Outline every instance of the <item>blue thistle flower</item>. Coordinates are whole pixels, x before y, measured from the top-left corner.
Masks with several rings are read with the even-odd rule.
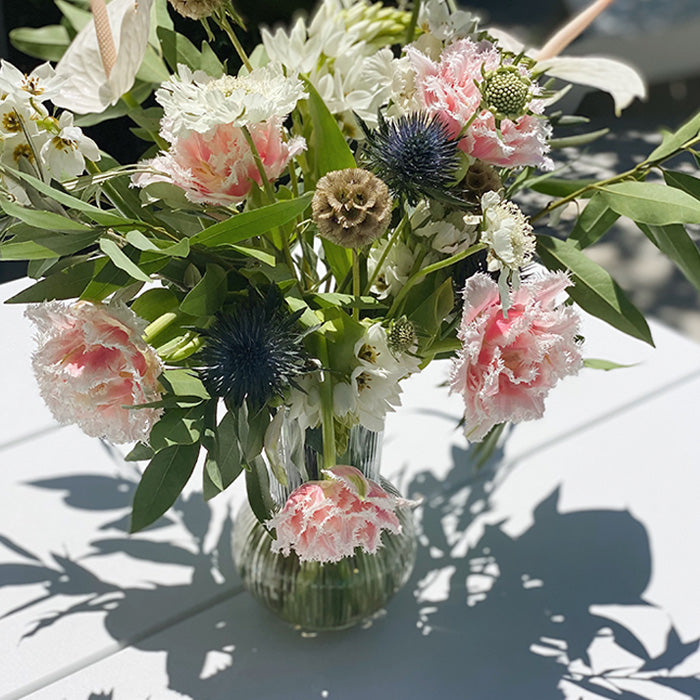
[[[365,156],[368,167],[385,181],[394,196],[403,195],[412,206],[423,196],[442,198],[448,196],[446,191],[453,181],[459,162],[457,139],[452,138],[446,126],[435,116],[431,116],[426,113],[416,112],[388,122],[379,114],[379,126],[374,132],[359,120],[366,137]]]
[[[294,383],[294,377],[309,371],[309,360],[302,343],[305,332],[295,329],[302,310],[290,314],[283,305],[279,293],[270,292],[265,297],[253,296],[238,305],[229,313],[218,313],[213,324],[202,332],[206,343],[197,356],[200,366],[196,369],[208,391],[214,396],[224,398],[229,405],[240,406],[246,398],[252,407],[259,408],[275,397],[282,397],[286,388]]]

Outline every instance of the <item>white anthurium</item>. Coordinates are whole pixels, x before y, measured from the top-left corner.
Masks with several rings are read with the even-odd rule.
[[[60,94],[52,100],[58,106],[80,114],[103,112],[109,105],[114,104],[132,87],[146,51],[148,41],[152,0],[113,0],[106,7],[114,48],[114,64],[105,68],[96,30],[94,18],[79,32],[56,67],[56,74],[67,80]]]
[[[615,0],[594,0],[559,30],[539,49],[531,49],[525,52],[537,61],[537,70],[572,83],[593,87],[609,93],[613,98],[617,115],[633,101],[635,97],[646,98],[646,87],[642,76],[629,65],[613,59],[601,57],[585,57],[559,56],[561,52],[593,22]],[[513,37],[498,30],[490,32],[506,50],[520,53],[525,46]]]

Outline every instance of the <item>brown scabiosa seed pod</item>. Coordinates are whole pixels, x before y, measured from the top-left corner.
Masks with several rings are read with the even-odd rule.
[[[211,16],[218,9],[228,4],[226,0],[169,0],[170,4],[176,12],[185,17],[196,20],[207,18]]]
[[[476,160],[468,169],[462,183],[463,189],[465,196],[468,201],[479,202],[483,194],[490,191],[499,192],[502,187],[502,183],[496,169],[480,160]]]
[[[392,203],[387,186],[384,181],[365,169],[355,168],[329,172],[318,181],[312,204],[313,219],[317,226],[321,236],[337,244],[347,248],[360,248],[372,242],[385,232],[390,222]]]

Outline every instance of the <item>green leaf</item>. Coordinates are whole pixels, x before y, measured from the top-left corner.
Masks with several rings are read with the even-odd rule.
[[[123,270],[133,278],[145,282],[150,282],[150,277],[140,270],[138,266],[133,262],[113,240],[106,238],[101,238],[99,242],[100,249],[111,259],[115,266]]]
[[[50,25],[38,28],[23,27],[14,29],[9,33],[10,40],[13,46],[21,52],[42,60],[57,61],[62,57],[71,40],[67,30],[63,25]]]
[[[191,245],[198,244],[208,246],[228,245],[238,243],[262,234],[276,227],[282,226],[295,218],[305,210],[310,203],[313,193],[308,193],[296,199],[281,201],[249,211],[237,214],[226,220],[213,225],[196,234],[189,239]]]
[[[198,443],[202,434],[204,415],[206,404],[202,402],[187,408],[168,408],[151,430],[149,441],[152,448],[157,451],[173,445]]]
[[[237,245],[233,245],[232,248],[238,252],[258,260],[271,267],[275,267],[276,261],[274,255],[255,248]]]
[[[356,161],[342,132],[336,120],[310,81],[302,76],[305,88],[309,94],[307,102],[311,119],[311,152],[314,157],[314,167],[317,179],[331,171],[356,167]]]
[[[620,216],[610,208],[600,193],[596,193],[588,203],[576,222],[574,227],[569,236],[569,240],[575,241],[580,249],[586,248],[599,240],[612,226]]]
[[[170,74],[165,64],[153,46],[147,45],[143,60],[136,74],[136,79],[148,83],[153,83],[160,84],[169,78]]]
[[[264,524],[271,516],[274,507],[274,503],[270,493],[269,480],[269,476],[266,465],[262,459],[258,457],[250,467],[246,471],[246,488],[250,507],[258,520]]]
[[[226,274],[225,270],[217,265],[209,264],[203,277],[185,297],[180,305],[182,311],[193,316],[200,316],[211,315],[221,307],[227,291]]]
[[[595,141],[608,133],[610,129],[604,128],[596,131],[572,136],[553,139],[550,139],[548,143],[552,149],[558,149],[568,147],[579,147]]]
[[[92,279],[95,271],[101,268],[105,261],[88,260],[78,263],[54,273],[12,297],[5,303],[33,303],[56,299],[68,299],[80,297]]]
[[[195,375],[193,370],[187,369],[179,368],[177,369],[167,369],[161,374],[160,381],[169,393],[178,396],[194,396],[209,400],[211,398],[200,379]]]
[[[205,469],[212,483],[219,492],[225,490],[240,474],[243,470],[242,456],[236,431],[236,417],[230,413],[226,413],[216,430],[213,443],[209,449]]]
[[[177,298],[171,290],[163,288],[157,288],[148,290],[135,299],[131,306],[132,310],[140,317],[150,322],[155,320],[166,313],[174,311],[178,307],[179,303]]]
[[[92,16],[90,12],[82,9],[71,3],[64,0],[54,0],[56,5],[75,31],[77,33],[81,31],[89,22]]]
[[[583,361],[583,367],[606,371],[610,371],[616,369],[634,367],[638,363],[630,364],[619,364],[608,360],[596,358],[585,358]]]
[[[687,233],[685,227],[679,224],[662,227],[658,226],[647,226],[643,224],[637,224],[641,230],[658,249],[675,262],[683,275],[700,291],[700,253],[697,246]]]
[[[533,182],[526,183],[529,188],[546,195],[557,198],[566,197],[584,188],[596,183],[595,179],[583,179],[569,180],[560,178],[548,177],[545,175]]]
[[[342,282],[352,267],[352,254],[350,249],[338,245],[323,237],[322,243],[325,259],[333,274],[338,284]]]
[[[668,132],[664,134],[662,142],[648,157],[645,162],[663,160],[680,149],[688,142],[697,137],[700,132],[700,113],[697,113],[686,122],[675,132]]]
[[[196,70],[200,68],[201,60],[201,55],[189,39],[175,31],[159,26],[157,32],[164,58],[172,71],[177,72],[179,63],[185,64],[191,69]]]
[[[203,41],[201,47],[201,56],[200,69],[209,75],[215,78],[221,77],[224,73],[224,67],[207,41]]]
[[[142,442],[138,442],[130,452],[124,457],[125,461],[143,461],[152,459],[156,452],[148,445]]]
[[[570,269],[574,287],[567,290],[570,297],[582,308],[589,313],[605,321],[621,331],[646,342],[653,346],[653,342],[649,328],[644,317],[606,270],[586,257],[572,241],[561,241],[551,237],[540,235],[537,239],[537,252],[548,267],[554,269]]]
[[[327,292],[325,293],[315,293],[311,294],[311,298],[320,306],[325,307],[333,307],[342,306],[340,307],[367,309],[369,308],[376,309],[383,309],[387,306],[375,298],[370,296],[362,296],[356,297],[350,294],[346,294],[335,292]]]
[[[5,213],[40,229],[53,231],[70,232],[82,232],[89,231],[92,229],[87,225],[53,212],[37,210],[25,207],[10,201],[4,199],[0,199],[0,206],[5,212]]]
[[[607,186],[600,191],[602,198],[610,208],[619,214],[627,217],[636,222],[661,226],[677,223],[700,223],[700,202],[685,192],[676,188],[658,184],[642,182],[624,182]]]
[[[664,170],[663,173],[665,181],[668,185],[682,190],[689,194],[696,199],[700,201],[700,179],[683,172]]]
[[[116,226],[131,223],[131,220],[124,218],[117,214],[103,210],[80,199],[47,184],[32,175],[18,171],[13,171],[13,175],[27,182],[40,192],[69,208],[78,210],[86,214],[94,221],[104,226]]]
[[[408,318],[415,324],[417,328],[430,337],[434,337],[439,330],[442,322],[454,306],[454,293],[451,277],[447,277],[433,292],[428,294],[414,310],[408,311],[412,297],[408,296],[405,310]],[[414,292],[420,289],[416,288]]]
[[[133,534],[151,524],[167,511],[174,503],[189,479],[194,469],[200,448],[199,443],[189,445],[173,445],[162,450],[155,455],[147,467],[137,488],[134,498],[130,530]]]
[[[99,234],[98,230],[81,233],[64,234],[58,233],[49,233],[42,231],[36,231],[33,236],[33,240],[18,241],[15,237],[8,242],[0,244],[0,260],[35,260],[53,258],[70,255],[79,251],[93,243]]]

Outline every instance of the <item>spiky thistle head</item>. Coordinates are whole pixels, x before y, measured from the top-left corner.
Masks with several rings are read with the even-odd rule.
[[[287,387],[294,384],[294,378],[309,370],[309,359],[301,343],[305,334],[296,327],[302,311],[291,313],[286,309],[278,292],[270,291],[264,298],[253,291],[249,298],[236,306],[231,312],[217,314],[214,323],[203,332],[205,344],[197,357],[199,364],[197,371],[205,386],[212,395],[223,398],[231,405],[240,406],[246,399],[252,407],[259,408],[274,398],[282,398]]]
[[[360,123],[366,136],[365,157],[368,167],[386,182],[393,194],[404,196],[410,204],[416,204],[422,196],[432,197],[444,193],[453,182],[455,174],[459,166],[458,140],[452,137],[446,125],[436,116],[421,112],[415,112],[387,122],[380,114],[377,130],[369,130],[366,125]]]

